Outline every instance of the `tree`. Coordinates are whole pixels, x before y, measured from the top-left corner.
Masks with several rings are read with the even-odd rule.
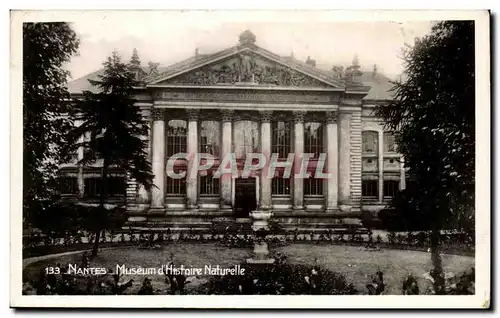
[[[116,167],[141,184],[147,189],[151,189],[153,176],[146,150],[147,145],[148,125],[141,113],[140,108],[134,105],[134,87],[136,83],[134,74],[131,70],[131,65],[124,64],[116,51],[103,63],[104,69],[98,80],[89,80],[91,84],[99,89],[98,94],[87,91],[83,92],[83,99],[75,101],[77,106],[77,113],[76,118],[82,121],[81,126],[75,127],[72,135],[74,148],[82,146],[91,151],[86,151],[81,162],[84,165],[102,160],[99,207],[96,214],[91,216],[96,236],[92,253],[93,257],[97,254],[100,235],[109,213],[105,206],[108,196],[110,173],[110,168]],[[78,141],[79,136],[89,136],[83,140]]]
[[[131,59],[129,63],[132,68],[140,68],[141,63],[140,60],[137,50],[137,49],[134,48],[133,53]]]
[[[403,52],[405,67],[404,78],[394,84],[395,99],[387,105],[377,107],[376,114],[385,119],[386,127],[394,131],[399,150],[405,160],[405,166],[409,168],[412,186],[403,194],[405,200],[394,199],[392,204],[395,209],[404,210],[409,214],[417,214],[422,218],[427,218],[431,228],[431,249],[436,293],[444,293],[444,281],[439,250],[439,241],[441,230],[447,224],[457,225],[474,218],[475,133],[475,82],[474,21],[447,21],[435,24],[428,35],[416,41],[413,47],[407,47]]]
[[[79,41],[75,33],[67,23],[23,23],[23,126],[24,130],[23,147],[23,212],[24,220],[31,224],[44,203],[53,198],[54,193],[52,185],[55,181],[60,163],[67,161],[69,155],[60,151],[67,142],[67,133],[72,125],[72,119],[68,116],[69,108],[67,101],[70,97],[66,85],[69,74],[63,67],[77,51],[79,46]]]

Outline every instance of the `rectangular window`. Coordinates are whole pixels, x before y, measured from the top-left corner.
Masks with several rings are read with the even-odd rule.
[[[200,124],[200,136],[199,151],[202,153],[206,153],[211,154],[217,158],[220,154],[220,146],[221,138],[220,123],[217,121],[202,121]]]
[[[378,153],[378,132],[374,131],[363,131],[362,134],[362,149],[363,153],[372,153],[374,154]]]
[[[208,195],[206,196],[215,195],[219,195],[220,193],[220,178],[215,178],[214,179],[212,175],[208,175],[204,176],[199,176],[200,195]]]
[[[184,120],[169,120],[167,128],[167,151],[166,156],[170,157],[175,154],[180,153],[187,153],[187,122]]]
[[[234,122],[233,135],[233,147],[236,159],[246,159],[247,154],[252,153],[259,152],[258,148],[260,143],[259,138],[259,123],[254,121],[246,120],[242,120]]]
[[[309,122],[304,124],[304,153],[310,153],[314,154],[314,158],[318,158],[319,154],[323,152],[323,126],[321,123],[313,122]]]
[[[126,186],[127,188],[126,182],[124,177],[110,177],[108,180],[108,195],[113,196],[124,196],[126,193]]]
[[[73,163],[78,163],[79,156],[78,155],[78,149],[77,149],[73,151],[72,150],[70,157],[70,162]]]
[[[272,153],[277,153],[279,158],[287,158],[289,153],[291,153],[291,145],[292,141],[291,136],[292,138],[291,122],[277,121],[279,122],[272,122]]]
[[[84,196],[90,198],[95,198],[100,197],[101,193],[102,181],[101,177],[90,177],[84,179]],[[109,177],[107,180],[107,188],[108,196],[124,196],[126,193],[126,182],[124,177]]]
[[[395,137],[393,133],[391,132],[384,132],[383,136],[384,144],[384,151],[385,153],[389,152],[390,153],[398,151],[396,149]]]
[[[58,178],[58,185],[60,194],[78,194],[78,184],[77,177],[63,176]]]
[[[100,196],[101,190],[101,178],[99,177],[90,177],[84,179],[84,196],[88,198],[96,198]]]
[[[377,198],[378,196],[378,181],[376,180],[362,180],[362,197],[367,198]]]
[[[383,189],[384,187],[384,197],[394,197],[399,190],[399,181],[391,180],[384,180]]]
[[[308,179],[304,179],[304,195],[323,195],[323,179],[309,178]]]
[[[186,185],[185,178],[179,179],[175,179],[168,177],[167,178],[167,194],[178,195],[185,195],[186,193]]]
[[[85,147],[84,150],[84,158],[89,158],[93,160],[98,160],[102,158],[102,157],[98,151],[90,148],[89,147]]]
[[[290,195],[291,192],[290,187],[290,178],[273,177],[272,182],[272,194],[275,195]]]

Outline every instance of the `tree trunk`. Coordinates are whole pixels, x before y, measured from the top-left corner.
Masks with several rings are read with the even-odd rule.
[[[436,294],[441,295],[445,293],[445,282],[443,270],[442,265],[442,260],[440,254],[439,248],[440,242],[440,231],[435,229],[436,230],[432,230],[430,239],[431,247],[431,258],[433,266],[434,267],[431,274],[434,280],[434,289]]]
[[[107,189],[108,171],[108,163],[105,158],[103,161],[102,173],[101,178],[101,185],[99,203],[99,208],[97,212],[98,214],[95,219],[96,220],[95,229],[95,239],[93,247],[91,256],[93,257],[97,256],[100,241],[100,237],[102,229],[102,220],[104,220],[107,213],[105,206],[107,199],[108,193]]]

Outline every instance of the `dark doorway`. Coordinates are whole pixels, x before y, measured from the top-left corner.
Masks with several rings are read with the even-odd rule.
[[[250,212],[256,209],[257,205],[256,196],[256,182],[255,178],[236,178],[235,181],[235,207],[236,217],[249,217]]]

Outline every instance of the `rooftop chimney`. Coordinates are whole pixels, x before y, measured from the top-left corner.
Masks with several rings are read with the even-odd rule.
[[[314,67],[316,66],[316,62],[315,60],[310,58],[310,57],[309,55],[305,63]]]

